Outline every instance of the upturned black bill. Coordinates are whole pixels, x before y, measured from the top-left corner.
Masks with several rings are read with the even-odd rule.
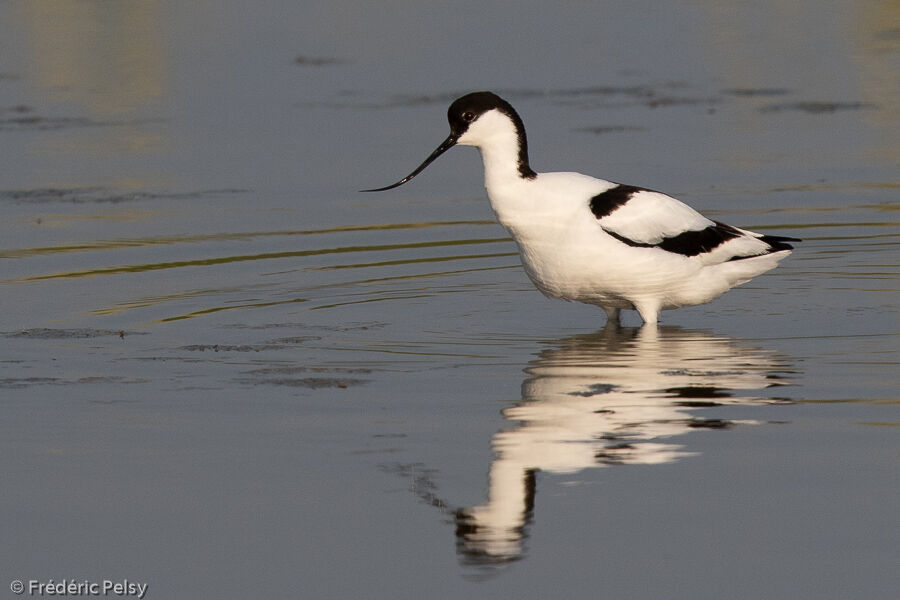
[[[438,157],[457,143],[457,136],[451,135],[441,143],[423,163],[407,176],[395,183],[384,187],[372,189],[360,190],[363,192],[373,192],[384,191],[395,188],[409,181],[421,172]]]

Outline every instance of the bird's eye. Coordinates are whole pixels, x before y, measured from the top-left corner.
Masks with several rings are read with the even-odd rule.
[[[462,114],[462,117],[464,121],[468,122],[472,122],[475,118],[475,114],[471,111],[467,111]]]

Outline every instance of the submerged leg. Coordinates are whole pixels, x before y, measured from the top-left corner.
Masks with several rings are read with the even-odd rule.
[[[602,307],[607,316],[607,325],[618,325],[620,322],[620,309],[618,308]]]
[[[643,320],[645,325],[656,327],[658,321],[659,307],[659,303],[655,301],[644,301],[640,302],[635,302],[635,307]]]

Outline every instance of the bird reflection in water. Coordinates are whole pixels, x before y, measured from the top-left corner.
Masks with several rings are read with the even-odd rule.
[[[736,424],[751,424],[759,422],[705,419],[696,411],[711,406],[784,403],[774,390],[788,384],[793,371],[787,358],[773,351],[749,346],[731,339],[707,333],[671,328],[624,329],[609,327],[599,333],[569,337],[544,350],[527,366],[521,402],[503,411],[504,417],[516,425],[493,436],[494,457],[489,472],[488,502],[477,506],[455,509],[435,495],[433,483],[421,476],[417,493],[438,508],[455,515],[458,552],[464,563],[487,566],[519,560],[535,508],[536,472],[571,474],[587,468],[615,465],[651,465],[669,463],[694,454],[677,441],[677,437],[699,429],[725,429]]]

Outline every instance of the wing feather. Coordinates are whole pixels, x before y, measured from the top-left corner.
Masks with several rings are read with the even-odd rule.
[[[657,245],[667,238],[672,238],[689,231],[703,230],[716,224],[685,204],[663,193],[631,186],[616,185],[591,199],[592,208],[596,217],[599,211],[594,208],[602,206],[608,209],[599,219],[599,223],[604,229],[612,234],[626,238],[639,244]]]
[[[633,247],[655,248],[686,257],[699,257],[705,264],[710,264],[742,259],[792,249],[786,242],[800,240],[775,236],[767,236],[727,225],[707,218],[685,204],[663,193],[636,187],[617,184],[591,198],[590,206],[602,229],[608,234],[619,241]]]

